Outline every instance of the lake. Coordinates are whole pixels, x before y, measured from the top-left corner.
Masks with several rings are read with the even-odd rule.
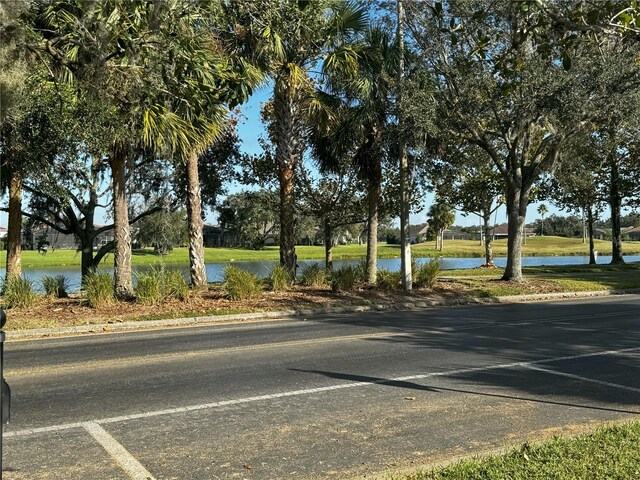
[[[23,268],[23,276],[34,282],[36,289],[41,290],[40,281],[44,275],[63,275],[69,279],[70,291],[77,291],[80,286],[80,266],[72,267]],[[221,281],[223,277],[223,271],[225,266],[231,263],[236,266],[255,273],[261,277],[266,277],[274,266],[279,263],[276,261],[252,261],[246,262],[210,263],[206,266],[209,281]],[[541,256],[537,257],[522,257],[522,266],[552,266],[588,264],[588,256]],[[484,258],[450,258],[444,257],[440,259],[442,269],[469,269],[478,267],[484,263]],[[394,271],[400,271],[400,258],[392,259],[378,259],[378,268]],[[345,265],[357,265],[361,260],[334,260],[334,267],[339,268]],[[167,268],[182,270],[188,278],[188,266],[177,265],[171,264]],[[495,264],[499,267],[506,267],[506,257],[495,257]],[[302,260],[298,262],[300,267],[307,264],[317,263],[324,264],[324,260]],[[611,260],[611,256],[598,256],[597,264],[608,264]],[[630,255],[624,257],[627,262],[640,262],[640,255]],[[148,270],[151,266],[134,266],[134,272],[140,272]],[[428,262],[431,258],[416,258],[417,263]],[[4,279],[5,269],[0,267],[0,276]]]

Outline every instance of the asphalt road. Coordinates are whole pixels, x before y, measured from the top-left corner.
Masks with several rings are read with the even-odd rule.
[[[564,432],[580,432],[596,422],[635,418],[640,414],[640,296],[629,295],[595,300],[430,309],[422,311],[368,313],[234,325],[226,325],[8,342],[5,347],[5,375],[13,390],[12,421],[4,436],[4,479],[202,479],[349,478],[424,464]]]

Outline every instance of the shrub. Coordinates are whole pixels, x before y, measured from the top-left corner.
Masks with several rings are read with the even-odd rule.
[[[303,265],[301,272],[301,281],[302,285],[316,287],[325,285],[327,282],[327,270],[317,263],[311,263],[313,264]]]
[[[227,266],[224,270],[223,288],[227,296],[233,300],[245,300],[259,297],[263,289],[262,281],[256,275],[252,273],[233,266]]]
[[[114,293],[113,279],[107,272],[92,272],[85,278],[83,288],[88,304],[93,308],[98,308],[112,304],[115,298]]]
[[[291,286],[292,282],[291,276],[285,267],[281,265],[276,265],[271,271],[269,278],[269,283],[272,291],[284,291],[288,290]]]
[[[163,299],[171,297],[183,301],[189,298],[191,291],[187,282],[181,272],[177,270],[166,269],[164,265],[158,267],[153,266],[145,273],[137,274],[138,281],[134,291],[136,298],[140,303],[151,305],[161,303]]]
[[[367,274],[366,276],[367,268],[367,263],[366,258],[362,258],[354,268],[356,279],[356,281],[366,283],[367,281]]]
[[[429,261],[419,266],[415,276],[414,283],[417,288],[431,288],[434,286],[441,269],[439,260],[436,258],[434,258]]]
[[[162,269],[161,283],[164,296],[169,296],[177,299],[183,301],[187,300],[190,296],[191,292],[189,285],[184,276],[183,273],[177,270],[170,270]]]
[[[357,268],[349,265],[333,271],[331,277],[331,286],[334,293],[341,291],[348,291],[353,290],[357,279]]]
[[[380,289],[385,290],[392,290],[396,289],[400,287],[401,280],[401,276],[400,272],[392,272],[388,270],[384,269],[380,269],[377,273],[377,285]]]
[[[3,297],[4,303],[7,308],[26,308],[32,305],[36,301],[37,296],[34,290],[33,282],[25,278],[18,276],[14,276],[4,283],[3,290]]]
[[[163,299],[163,291],[161,278],[161,274],[153,271],[146,273],[137,274],[137,283],[133,290],[137,301],[147,305],[154,305],[160,303]]]
[[[51,296],[58,298],[64,298],[68,297],[69,283],[67,278],[63,275],[49,276],[47,275],[42,277],[41,282],[46,295]]]

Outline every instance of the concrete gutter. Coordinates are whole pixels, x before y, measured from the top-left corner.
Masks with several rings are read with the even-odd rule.
[[[291,320],[310,316],[343,314],[365,312],[422,309],[432,307],[517,303],[604,297],[628,294],[640,294],[640,289],[628,289],[626,290],[611,290],[518,295],[484,298],[476,298],[466,297],[454,299],[430,300],[411,299],[398,302],[393,301],[374,304],[276,311],[222,315],[214,315],[142,321],[127,321],[115,323],[105,323],[76,326],[6,331],[6,340],[33,339],[88,334],[119,332],[152,329],[209,325],[216,324],[254,322],[269,320]]]

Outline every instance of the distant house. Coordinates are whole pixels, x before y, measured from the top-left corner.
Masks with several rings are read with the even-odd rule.
[[[638,227],[629,227],[625,229],[621,229],[623,235],[629,238],[629,240],[636,241],[640,241],[640,226],[636,226]]]
[[[52,250],[61,249],[71,249],[76,250],[79,246],[79,242],[74,234],[64,234],[46,225],[40,225],[33,228],[31,241],[34,249],[41,245],[47,245],[48,249]],[[97,235],[94,241],[93,249],[97,250],[106,244],[114,240],[114,230],[110,229]],[[131,232],[132,238],[134,238],[139,229],[132,227]],[[104,226],[101,225],[95,225],[96,230]]]
[[[508,224],[503,224],[496,226],[490,230],[490,234],[493,239],[504,239],[508,238]],[[527,237],[535,236],[535,231],[531,228],[525,228],[524,232]]]
[[[609,229],[598,228],[594,228],[594,239],[602,240],[606,240],[611,238],[611,230]]]
[[[8,230],[7,232],[7,228],[3,227],[0,226],[0,240],[5,240],[7,236]]]

